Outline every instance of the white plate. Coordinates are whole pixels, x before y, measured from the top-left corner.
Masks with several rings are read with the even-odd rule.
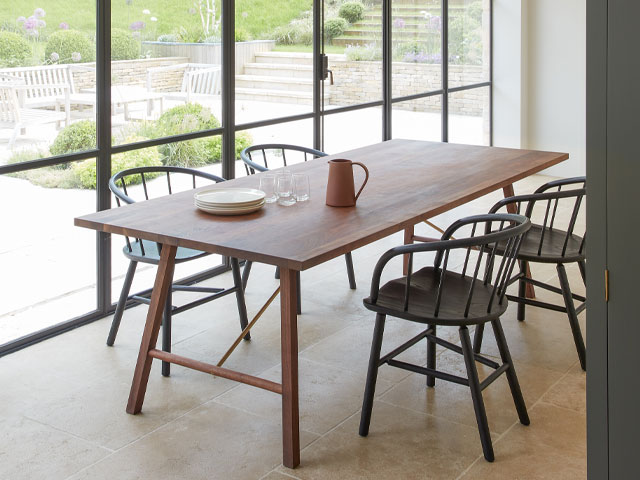
[[[202,206],[196,204],[196,207],[200,210],[204,212],[216,215],[242,215],[252,213],[260,209],[267,203],[263,200],[259,205],[229,208],[217,208]]]
[[[218,209],[222,210],[235,209],[251,208],[262,205],[266,203],[264,199],[257,202],[254,202],[250,204],[242,204],[238,205],[234,204],[228,205],[214,205],[200,202],[197,200],[194,202],[197,207],[208,209]]]
[[[260,190],[248,188],[219,188],[215,189],[211,189],[198,192],[194,195],[195,200],[201,205],[208,205],[213,207],[222,206],[232,206],[255,205],[264,200],[265,196],[264,192]]]

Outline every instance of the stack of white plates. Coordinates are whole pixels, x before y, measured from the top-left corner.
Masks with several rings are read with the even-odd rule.
[[[265,203],[265,194],[263,191],[249,188],[217,188],[202,191],[195,193],[194,197],[196,207],[205,212],[217,215],[240,215],[252,213],[260,209]]]

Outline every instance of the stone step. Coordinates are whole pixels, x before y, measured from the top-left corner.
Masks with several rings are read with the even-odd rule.
[[[297,52],[260,52],[255,54],[255,63],[290,64],[303,65],[307,65],[311,66],[313,63],[313,58],[311,53]]]
[[[267,75],[268,76],[248,75],[236,75],[236,88],[267,90],[281,90],[289,92],[313,92],[313,82],[311,78],[301,78],[279,77]]]
[[[312,93],[304,92],[291,92],[279,90],[244,88],[236,88],[235,94],[237,100],[244,100],[259,101],[277,103],[283,103],[307,105],[313,105],[313,98]],[[325,93],[324,99],[327,104],[329,101],[329,94]]]
[[[247,75],[270,76],[296,78],[312,78],[313,73],[313,69],[312,65],[283,64],[269,63],[247,63],[244,67],[244,74]]]

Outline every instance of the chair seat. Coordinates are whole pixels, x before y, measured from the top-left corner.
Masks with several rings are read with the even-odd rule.
[[[566,231],[546,228],[544,232],[544,242],[539,256],[538,250],[542,233],[542,226],[533,224],[523,239],[517,258],[521,260],[544,263],[567,263],[585,260],[585,251],[580,252],[580,246],[582,243],[582,237],[572,234],[569,238],[564,257],[562,254],[565,240],[567,235]],[[502,253],[502,249],[498,250]]]
[[[491,312],[487,313],[487,306],[494,286],[484,285],[481,281],[453,272],[447,271],[444,281],[444,286],[438,317],[434,316],[437,293],[441,277],[440,272],[432,267],[425,267],[412,275],[408,307],[405,312],[404,305],[406,277],[397,278],[387,283],[380,288],[377,302],[374,305],[369,297],[364,300],[364,304],[367,309],[380,313],[422,323],[440,325],[453,325],[457,326],[478,324],[497,319],[507,309],[507,299],[500,305],[497,298],[494,298]],[[468,316],[464,315],[467,298],[473,281],[475,285]]]
[[[123,249],[124,255],[128,258],[135,261],[157,265],[160,259],[160,254],[158,250],[158,243],[146,240],[141,240],[144,248],[144,255],[143,255],[141,245],[139,241],[131,242],[131,251],[129,251],[129,247],[125,245]],[[208,255],[210,253],[183,247],[178,247],[177,249],[175,261],[176,264]]]

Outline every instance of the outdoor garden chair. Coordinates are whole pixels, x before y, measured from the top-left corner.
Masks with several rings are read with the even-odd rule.
[[[518,257],[520,271],[508,280],[508,285],[518,282],[518,295],[508,295],[509,299],[518,303],[517,317],[519,321],[525,321],[525,306],[530,305],[567,313],[574,341],[582,369],[586,370],[586,353],[583,337],[577,315],[586,308],[586,297],[572,293],[565,268],[566,264],[577,263],[584,283],[586,279],[586,268],[585,235],[580,236],[575,233],[577,219],[586,196],[586,177],[576,177],[549,182],[538,188],[533,194],[510,197],[497,203],[489,212],[494,213],[509,207],[531,219],[539,217],[543,218],[541,223],[533,222],[531,229],[524,238]],[[561,288],[530,278],[526,274],[529,262],[555,264]],[[524,295],[528,284],[562,295],[564,302],[563,306],[528,298]],[[483,329],[481,325],[476,331],[474,341],[474,351],[479,354],[482,343]],[[498,247],[498,255],[503,253],[502,246]],[[570,214],[563,219],[559,218],[564,213]],[[576,307],[574,300],[580,302]]]
[[[258,172],[265,172],[274,168],[285,167],[291,164],[329,155],[321,151],[306,147],[286,144],[258,144],[246,148],[241,151],[241,158],[244,163],[247,175],[252,175]],[[356,289],[356,283],[351,252],[345,254],[345,258],[350,289]],[[243,274],[243,282],[245,289],[251,267],[251,262],[247,262]],[[276,278],[279,278],[279,269],[276,268]]]
[[[239,264],[237,258],[230,258],[233,281],[233,286],[229,288],[202,287],[172,283],[165,306],[163,317],[162,349],[167,352],[171,352],[171,333],[172,317],[177,314],[235,292],[242,331],[248,325],[247,314]],[[142,190],[141,195],[145,201],[150,198],[149,181],[158,176],[165,176],[166,186],[163,190],[162,194],[171,194],[175,187],[177,177],[190,177],[189,181],[192,188],[196,188],[196,178],[217,183],[225,180],[212,174],[188,168],[167,166],[155,166],[153,167],[141,167],[124,170],[113,175],[109,182],[109,187],[115,196],[118,206],[136,202],[131,196],[131,180],[141,181]],[[151,303],[147,295],[139,294],[129,295],[138,262],[158,265],[160,258],[159,246],[156,242],[125,237],[126,243],[123,252],[130,262],[111,326],[106,345],[112,346],[114,344],[125,307],[128,303]],[[207,296],[180,306],[172,306],[172,291],[206,293]],[[178,246],[175,261],[176,265],[182,263],[209,255],[209,253]],[[170,363],[162,362],[162,374],[166,376],[170,375]],[[244,340],[251,339],[248,332]],[[153,184],[155,188],[160,179]]]
[[[499,317],[507,310],[506,288],[523,237],[530,227],[530,220],[523,216],[511,214],[486,214],[459,219],[445,231],[440,241],[400,246],[387,251],[379,260],[373,272],[370,296],[364,300],[364,307],[377,313],[370,356],[359,431],[361,436],[367,436],[369,432],[378,368],[384,364],[425,375],[427,386],[434,387],[436,378],[469,387],[485,459],[493,462],[494,454],[483,400],[482,391],[505,372],[520,422],[524,425],[530,424],[527,411]],[[425,330],[383,356],[381,352],[385,322],[387,316],[427,325]],[[491,322],[500,354],[501,363],[473,353],[468,327],[482,325]],[[466,366],[467,378],[436,370],[436,344],[462,355]],[[380,288],[381,274],[390,260],[403,255],[409,255],[408,275],[389,281]],[[394,359],[423,339],[427,339],[427,358],[426,367]],[[456,345],[436,335],[438,326],[458,326],[461,346]],[[414,256],[429,252],[436,254],[432,265],[413,272]],[[483,381],[479,380],[475,361],[494,369]],[[499,244],[504,245],[503,257],[497,257],[496,248]],[[459,259],[461,263],[461,272],[450,268]]]

